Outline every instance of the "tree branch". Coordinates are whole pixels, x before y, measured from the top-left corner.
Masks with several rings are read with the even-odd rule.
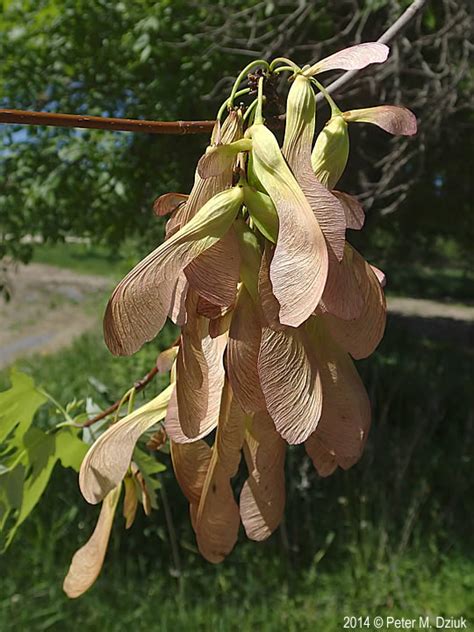
[[[414,1],[395,22],[395,23],[382,34],[377,41],[381,43],[387,44],[400,34],[401,32],[418,13],[423,9],[426,4],[427,0],[414,0]],[[329,93],[333,93],[350,82],[360,71],[354,70],[346,72],[336,80],[327,86],[326,89]],[[317,102],[324,100],[324,96],[320,92],[317,96]]]
[[[80,128],[101,129],[111,131],[117,131],[138,132],[154,134],[193,134],[208,133],[212,131],[214,121],[179,121],[171,122],[140,120],[102,117],[40,112],[6,109],[0,109],[0,123],[50,126],[67,128],[71,127]]]
[[[92,418],[80,425],[81,428],[85,428],[90,426],[110,415],[112,413],[117,410],[123,398],[120,398],[113,404]],[[158,368],[155,366],[142,378],[134,383],[135,392],[139,392],[145,388],[154,378],[158,373]]]
[[[0,109],[0,123],[65,127],[100,129],[114,131],[138,132],[156,134],[193,134],[210,133],[215,121],[181,121],[169,122],[86,116],[5,109]],[[377,41],[381,43],[388,43],[395,38],[424,7],[428,0],[415,0],[385,33]],[[327,90],[332,93],[349,83],[356,76],[358,71],[349,71],[327,86]],[[318,102],[325,98],[320,92],[317,96]],[[279,125],[278,120],[274,120],[275,126]]]

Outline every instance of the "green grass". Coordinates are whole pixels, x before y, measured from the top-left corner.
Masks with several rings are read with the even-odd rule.
[[[62,594],[61,585],[73,552],[87,539],[98,513],[81,499],[74,474],[58,468],[41,504],[20,531],[17,539],[1,561],[0,590],[0,631],[13,630],[165,630],[341,630],[343,617],[371,615],[417,617],[421,615],[474,616],[474,565],[472,561],[473,534],[466,517],[472,513],[471,481],[473,432],[468,416],[473,403],[468,370],[472,362],[472,350],[453,347],[391,327],[377,354],[358,364],[374,405],[374,423],[362,462],[347,472],[339,471],[327,479],[318,479],[298,445],[287,452],[287,505],[284,529],[262,544],[250,543],[242,536],[232,555],[220,566],[209,565],[197,554],[186,503],[169,469],[162,477],[173,513],[170,527],[161,508],[148,519],[141,515],[130,531],[124,531],[121,517],[117,517],[104,570],[96,585],[82,598],[71,602]],[[18,363],[64,403],[75,397],[91,397],[103,407],[119,396],[153,364],[158,348],[166,345],[176,333],[168,329],[158,343],[150,343],[133,358],[112,358],[96,333],[82,336],[71,348],[49,357],[39,357]],[[179,544],[180,577],[177,581],[170,546],[170,528],[176,533]],[[144,396],[151,397],[159,386],[152,383]],[[4,385],[8,377],[4,371],[0,378]]]
[[[467,269],[442,266],[388,264],[385,269],[387,273],[387,293],[396,296],[406,296],[460,304],[472,304],[474,300],[474,271]]]
[[[470,269],[444,259],[423,265],[389,260],[379,263],[387,275],[387,293],[396,296],[406,296],[461,303],[472,303],[474,295],[474,272]],[[148,253],[133,242],[122,244],[120,252],[111,252],[110,248],[76,243],[42,244],[35,247],[33,261],[70,269],[78,272],[108,276],[116,280],[125,274],[140,259]]]
[[[53,265],[74,270],[78,272],[112,277],[117,278],[126,273],[138,260],[141,256],[148,253],[144,252],[141,253],[136,245],[131,243],[122,244],[119,252],[113,252],[109,247],[94,245],[89,245],[85,243],[58,243],[56,244],[41,244],[35,247],[33,258],[33,262]]]
[[[129,532],[124,531],[121,517],[117,517],[105,566],[97,584],[81,599],[71,602],[62,594],[61,585],[73,552],[89,537],[98,511],[83,502],[74,473],[57,468],[43,500],[19,532],[17,539],[0,561],[0,631],[24,630],[118,631],[129,629],[152,631],[237,630],[342,630],[343,617],[371,615],[417,617],[421,615],[474,616],[473,532],[465,516],[472,515],[473,499],[470,487],[474,434],[470,414],[472,407],[472,349],[452,346],[403,329],[401,320],[389,327],[384,343],[373,357],[358,364],[373,403],[374,421],[362,462],[347,472],[339,471],[327,479],[318,479],[300,446],[289,449],[287,461],[287,504],[284,528],[263,544],[250,543],[241,535],[237,548],[221,566],[208,565],[197,553],[186,504],[170,470],[161,477],[173,510],[171,526],[160,509],[149,518],[141,516]],[[119,397],[153,366],[157,353],[174,339],[177,330],[169,328],[132,358],[113,358],[105,347],[99,331],[82,336],[67,349],[48,357],[39,356],[16,362],[64,404],[73,399],[91,399],[103,408]],[[39,247],[34,260],[91,273],[118,276],[133,264],[134,255],[113,257],[99,249],[71,244]],[[458,272],[448,270],[439,277],[431,269],[394,267],[388,281],[394,292],[434,298],[461,296],[468,286]],[[180,560],[179,580],[170,548],[170,528],[178,535]],[[161,388],[158,379],[139,397],[150,398]],[[0,389],[8,385],[8,371],[1,371]]]
[[[1,581],[3,598],[0,602],[0,628],[5,632],[27,629],[85,631],[106,630],[112,632],[130,629],[166,632],[251,630],[280,631],[324,630],[328,632],[341,630],[345,616],[388,616],[414,618],[421,616],[473,617],[474,565],[458,555],[447,558],[424,555],[408,555],[365,571],[356,580],[350,569],[351,559],[341,560],[340,567],[332,573],[320,570],[316,563],[304,571],[290,571],[276,558],[268,562],[252,552],[249,544],[240,566],[200,567],[189,572],[179,581],[169,575],[165,566],[148,573],[140,573],[138,565],[121,563],[106,569],[96,588],[77,601],[68,601],[59,588],[63,577],[56,567],[42,572],[34,566],[30,576],[24,568],[23,585],[7,579]]]

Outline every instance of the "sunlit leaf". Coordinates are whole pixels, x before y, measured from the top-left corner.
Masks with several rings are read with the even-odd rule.
[[[38,408],[47,401],[46,396],[37,389],[33,379],[29,376],[20,372],[13,368],[10,372],[10,379],[11,385],[9,389],[0,393],[0,446],[13,430],[15,430],[15,438],[9,440],[9,445],[20,445],[23,437],[30,426],[33,420],[34,415]]]

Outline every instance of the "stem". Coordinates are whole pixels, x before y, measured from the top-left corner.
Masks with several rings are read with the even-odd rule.
[[[245,113],[243,118],[244,122],[248,120],[251,114],[255,109],[258,103],[258,99],[255,99],[248,107]]]
[[[180,592],[182,589],[182,576],[178,542],[168,499],[163,478],[161,481],[160,490],[168,533],[169,535],[172,554],[173,562],[180,586]]]
[[[42,394],[52,403],[56,406],[59,411],[63,414],[67,421],[60,425],[65,425],[65,424],[69,425],[74,424],[74,420],[72,418],[63,406],[51,395],[40,387],[37,387],[37,390]],[[58,425],[54,426],[58,428]]]
[[[220,121],[225,110],[229,107],[230,107],[230,98],[227,98],[224,102],[220,107],[217,116],[217,120]],[[245,88],[236,92],[235,97],[237,97],[241,96],[250,92],[250,88]]]
[[[258,89],[257,102],[255,114],[255,124],[264,124],[263,111],[263,101],[264,97],[263,90],[263,85],[264,77],[260,77],[258,83]]]
[[[212,131],[215,121],[156,121],[114,118],[69,114],[26,111],[14,109],[0,109],[0,123],[11,124],[60,127],[65,128],[82,128],[157,134],[193,134],[208,133]],[[427,0],[415,0],[394,23],[376,41],[386,44],[393,40],[426,5]],[[327,92],[332,93],[349,83],[359,71],[347,71],[327,87]],[[293,69],[299,71],[298,66],[286,58],[277,58],[269,64],[263,60],[257,62],[273,72],[274,66],[280,62],[287,64]],[[318,94],[316,98],[318,103],[324,99],[323,94]],[[279,126],[280,120],[276,116],[274,125]]]
[[[298,65],[289,59],[284,57],[280,57],[273,59],[270,65],[270,72],[274,72],[275,65],[279,63],[283,63],[287,66],[291,67],[291,69],[298,72],[301,70]]]
[[[103,419],[111,414],[117,410],[121,404],[123,397],[103,411],[89,420],[79,426],[80,428],[88,427]],[[151,382],[153,378],[157,375],[158,371],[157,367],[155,366],[142,378],[134,383],[133,387],[136,394],[142,390]]]
[[[326,89],[318,80],[313,77],[309,78],[313,84],[314,83],[325,97],[331,108],[331,113],[333,117],[342,113]]]
[[[136,391],[135,387],[134,386],[131,390],[128,402],[128,406],[127,413],[128,415],[132,413],[134,408]]]
[[[0,123],[43,126],[49,126],[67,128],[76,128],[99,129],[113,131],[138,132],[156,134],[197,134],[211,132],[215,121],[156,121],[113,118],[93,116],[28,111],[11,109],[0,109]]]
[[[230,106],[233,106],[234,100],[237,94],[238,88],[240,84],[246,77],[250,71],[254,68],[258,66],[263,66],[265,69],[270,70],[269,64],[264,60],[255,60],[249,63],[240,73],[237,78],[234,84],[231,92],[229,98]]]
[[[123,395],[118,405],[114,416],[114,420],[113,423],[116,423],[118,420],[120,412],[122,406],[130,397],[134,391],[134,387],[132,387]]]
[[[279,73],[285,71],[295,72],[295,70],[293,67],[289,66],[282,66],[280,67],[279,67],[274,70],[273,71],[274,74]]]

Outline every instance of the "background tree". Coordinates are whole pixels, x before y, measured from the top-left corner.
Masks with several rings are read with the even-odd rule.
[[[0,52],[3,61],[0,82],[1,107],[166,120],[212,118],[236,72],[252,58],[282,54],[304,63],[352,43],[376,39],[406,7],[406,2],[351,0],[335,3],[305,0],[296,2],[244,0],[206,4],[187,1],[110,2],[101,0],[11,0],[3,5]],[[369,221],[368,242],[394,254],[401,243],[404,256],[428,257],[439,245],[439,238],[452,237],[466,253],[473,234],[466,201],[467,138],[472,132],[472,115],[468,108],[473,83],[469,68],[471,22],[466,4],[458,0],[435,0],[393,44],[391,58],[384,68],[372,69],[338,96],[345,110],[353,103],[402,102],[415,111],[421,123],[417,141],[394,139],[388,157],[382,154],[387,140],[378,129],[351,129],[352,143],[371,150],[355,153],[343,185],[358,195],[376,222]],[[150,213],[153,197],[169,189],[189,191],[191,166],[204,145],[205,138],[170,138],[147,135],[8,126],[1,126],[0,256],[8,254],[27,261],[32,247],[19,240],[32,232],[54,242],[72,234],[110,243],[115,250],[127,236],[138,234],[148,246],[155,242],[160,228]],[[456,207],[457,222],[446,222],[446,209]]]

